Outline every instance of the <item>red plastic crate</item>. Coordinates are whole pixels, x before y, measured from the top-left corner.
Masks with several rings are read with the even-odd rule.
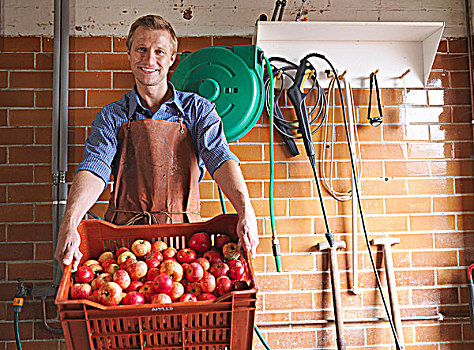
[[[253,331],[255,318],[257,285],[251,260],[248,253],[242,258],[250,290],[235,291],[220,297],[215,301],[199,301],[195,303],[174,303],[164,307],[158,307],[150,304],[129,306],[128,305],[106,306],[87,300],[69,300],[69,293],[72,282],[72,265],[65,267],[56,300],[67,346],[71,350],[95,349],[121,349],[214,350],[248,350],[252,348]],[[83,220],[78,228],[81,238],[80,250],[83,254],[82,261],[92,258],[96,258],[105,250],[113,251],[122,246],[130,247],[134,240],[141,238],[151,241],[162,240],[178,250],[187,246],[190,237],[196,232],[205,231],[213,236],[219,233],[226,233],[236,238],[237,215],[228,214],[218,216],[206,222],[182,224],[119,226],[100,220]]]

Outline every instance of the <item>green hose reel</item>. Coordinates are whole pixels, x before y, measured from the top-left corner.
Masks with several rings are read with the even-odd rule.
[[[177,90],[193,92],[215,103],[217,112],[222,119],[226,138],[229,143],[238,140],[251,130],[261,115],[264,103],[263,63],[263,51],[255,45],[241,45],[231,47],[217,46],[204,48],[191,53],[181,53],[179,63],[172,76],[171,81]]]

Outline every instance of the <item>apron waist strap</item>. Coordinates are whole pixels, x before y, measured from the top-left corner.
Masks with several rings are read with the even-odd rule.
[[[127,213],[136,214],[126,222],[125,225],[132,225],[144,218],[148,220],[148,224],[160,224],[160,223],[154,214],[165,214],[170,220],[173,224],[172,214],[199,214],[199,212],[186,211],[178,212],[155,211],[140,211],[142,212],[136,211],[124,210],[114,209],[115,212]]]

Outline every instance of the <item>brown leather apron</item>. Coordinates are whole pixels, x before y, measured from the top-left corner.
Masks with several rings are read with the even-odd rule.
[[[113,190],[105,216],[106,220],[116,224],[125,224],[176,223],[200,221],[200,205],[198,181],[199,171],[191,137],[188,130],[182,121],[178,123],[160,120],[148,119],[143,119],[136,121],[130,121],[122,125],[118,133],[117,170]]]

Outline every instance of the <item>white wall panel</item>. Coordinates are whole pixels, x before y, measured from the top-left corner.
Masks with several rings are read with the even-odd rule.
[[[271,17],[275,2],[274,0],[225,0],[221,1],[209,0],[138,0],[134,1],[124,0],[70,0],[71,13],[70,18],[71,35],[85,36],[92,35],[108,35],[125,36],[131,23],[140,15],[151,13],[160,13],[172,22],[180,36],[228,35],[251,36],[254,32],[255,21],[262,12]],[[446,23],[444,37],[456,37],[465,36],[463,7],[465,2],[461,0],[306,0],[304,7],[311,21],[442,21]],[[12,36],[23,35],[42,35],[51,36],[53,32],[53,0],[0,0],[0,34]],[[293,21],[300,7],[301,1],[289,0],[282,20]],[[184,19],[185,10],[191,15],[191,19]]]

